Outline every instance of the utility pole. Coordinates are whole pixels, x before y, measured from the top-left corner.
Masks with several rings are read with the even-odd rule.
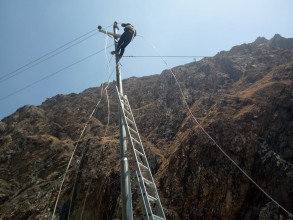
[[[129,165],[127,151],[127,137],[128,137],[130,149],[133,157],[135,168],[135,174],[134,178],[136,182],[140,204],[142,209],[142,217],[146,220],[166,220],[164,212],[151,171],[136,124],[127,96],[123,94],[121,75],[120,70],[119,55],[116,53],[116,69],[117,91],[119,107],[118,106],[119,120],[120,144],[120,162],[121,190],[122,212],[122,220],[133,220],[132,201]],[[114,37],[115,51],[118,51],[118,39],[120,35],[116,33],[119,29],[116,22],[114,22],[113,29],[114,33],[103,30],[101,26],[98,26],[99,31],[108,35],[112,35]]]
[[[120,142],[120,167],[121,185],[121,189],[122,211],[122,219],[125,220],[133,220],[132,205],[132,200],[130,180],[130,172],[128,159],[127,148],[127,141],[125,125],[123,121],[122,114],[120,107],[118,107],[119,120]],[[116,55],[116,76],[117,86],[119,93],[123,95],[122,81],[121,76],[119,59],[119,55]],[[119,29],[117,25],[117,22],[114,22],[113,29],[114,33],[114,37],[115,51],[117,51],[118,44],[118,40],[119,34],[118,36],[117,32]]]

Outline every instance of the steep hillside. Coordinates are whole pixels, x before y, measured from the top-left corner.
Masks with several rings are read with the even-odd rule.
[[[24,106],[10,116],[3,119],[0,124],[0,219],[51,219],[52,213],[61,181],[74,146],[78,146],[58,203],[56,219],[67,219],[71,196],[73,192],[73,201],[69,219],[80,219],[82,211],[84,219],[119,219],[121,215],[120,197],[119,148],[119,135],[115,85],[111,83],[108,90],[110,99],[110,118],[107,133],[104,138],[108,114],[106,96],[100,97],[101,87],[88,89],[79,94],[59,95],[47,100],[39,106]],[[173,68],[191,111],[203,127],[227,154],[269,194],[278,202],[292,213],[293,194],[293,53],[290,46],[284,47],[268,44],[266,40],[258,39],[256,42],[233,47],[230,51],[219,52],[216,56]],[[124,92],[128,97],[145,147],[164,208],[168,219],[289,219],[288,215],[271,201],[224,156],[189,114],[177,85],[169,70],[164,70],[162,74],[139,78],[133,77],[123,81]],[[85,134],[78,143],[81,132],[88,120],[89,116],[96,104],[101,98],[101,103],[86,129]],[[135,215],[135,219],[141,219],[136,192],[132,183]],[[83,205],[89,188],[89,193],[83,210]],[[72,193],[75,178],[77,185]]]

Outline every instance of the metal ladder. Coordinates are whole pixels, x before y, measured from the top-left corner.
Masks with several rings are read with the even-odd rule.
[[[142,208],[143,218],[146,220],[162,220],[166,219],[160,200],[155,183],[152,176],[151,172],[145,152],[140,137],[132,112],[131,108],[126,95],[122,96],[116,86],[117,93],[118,95],[120,108],[123,115],[123,122],[124,122],[128,139],[128,142],[131,146],[131,150],[133,158],[135,162],[135,169],[136,177],[135,175],[136,185],[138,190],[138,194],[140,202]]]

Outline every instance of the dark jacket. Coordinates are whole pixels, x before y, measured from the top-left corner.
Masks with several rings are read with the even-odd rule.
[[[132,25],[129,23],[122,23],[121,26],[126,28],[124,28],[124,31],[131,31],[134,35],[135,37],[136,35],[136,30],[133,25]]]

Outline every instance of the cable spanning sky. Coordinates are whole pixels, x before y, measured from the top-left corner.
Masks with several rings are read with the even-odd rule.
[[[223,50],[230,50],[232,46],[253,42],[259,35],[270,39],[277,33],[284,37],[293,38],[292,14],[293,0],[257,0],[241,0],[237,1],[227,0],[218,1],[214,0],[186,0],[182,1],[166,0],[135,1],[131,0],[118,1],[112,0],[103,1],[91,0],[84,1],[76,0],[53,0],[47,1],[25,0],[2,0],[0,4],[0,49],[0,119],[11,114],[24,105],[39,105],[48,98],[60,94],[79,93],[90,87],[100,86],[104,79],[104,75],[108,73],[104,50],[92,56],[91,55],[105,48],[106,35],[92,31],[99,25],[106,27],[111,26],[107,29],[112,32],[112,25],[115,20],[119,23],[128,22],[133,24],[137,28],[137,33],[153,43],[162,55],[169,56],[165,58],[171,67],[188,63],[201,58],[191,56],[213,56]],[[132,43],[126,48],[125,55],[121,62],[122,78],[128,78],[134,76],[138,77],[156,74],[160,74],[166,67],[150,45],[142,37],[136,37]],[[66,50],[52,56],[46,60],[24,70],[12,73],[19,68],[68,43],[89,32],[86,36],[68,45]],[[113,45],[113,38],[107,38],[108,46]],[[114,46],[108,48],[107,54],[109,59],[111,58],[110,52]],[[114,68],[113,60],[110,67]],[[3,77],[8,74],[10,78]],[[119,28],[121,34],[123,29]],[[111,82],[115,77],[114,73]]]

